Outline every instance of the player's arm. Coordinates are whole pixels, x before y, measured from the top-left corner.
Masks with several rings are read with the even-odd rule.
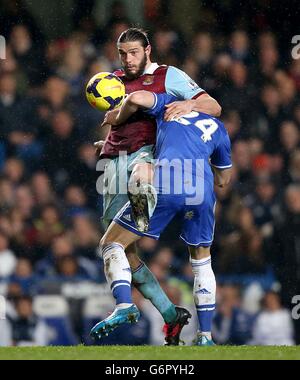
[[[149,109],[153,107],[155,103],[155,96],[152,92],[144,91],[137,91],[132,93],[126,98],[119,111],[116,117],[115,124],[116,125],[124,123],[126,120],[141,108],[145,109]]]
[[[166,92],[173,95],[182,100],[173,102],[166,106],[167,108],[165,115],[165,120],[169,121],[173,118],[179,117],[194,111],[206,113],[212,116],[218,117],[221,113],[221,107],[217,101],[208,94],[194,81],[184,72],[174,67],[170,66],[167,73],[166,80]]]
[[[127,96],[116,118],[116,125],[124,123],[128,119],[137,111],[141,108],[148,109],[153,107],[155,102],[155,97],[153,93],[148,91],[136,91]]]
[[[222,188],[223,187],[229,184],[231,178],[232,172],[232,168],[224,169],[219,169],[213,166],[212,167],[214,174],[214,184],[217,186]]]
[[[202,112],[210,115],[216,117],[220,116],[221,112],[221,107],[217,101],[206,93],[202,93],[197,99],[193,99],[181,101],[176,101],[165,106],[167,109],[165,113],[165,120],[170,121],[173,117],[177,118],[181,116],[189,113],[193,111]]]
[[[127,96],[120,109],[116,109],[112,111],[107,112],[101,126],[109,125],[116,126],[122,124],[140,108],[144,108],[146,109],[150,108],[154,105],[155,101],[155,96],[150,92],[141,90],[134,92]]]
[[[210,162],[214,175],[214,182],[216,186],[223,187],[229,184],[231,177],[232,172],[231,149],[231,144],[230,139],[228,133],[225,128],[223,124],[219,126],[220,133],[220,137],[219,141],[212,154],[210,158]]]

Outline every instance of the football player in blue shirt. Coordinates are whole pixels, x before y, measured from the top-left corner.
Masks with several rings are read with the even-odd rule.
[[[174,95],[160,94],[144,91],[138,91],[129,95],[122,106],[114,121],[115,126],[121,123],[140,109],[157,118],[156,160],[154,178],[154,184],[158,195],[156,208],[150,220],[147,233],[140,232],[134,221],[130,204],[126,204],[117,215],[100,242],[106,277],[116,301],[116,308],[113,314],[93,327],[91,334],[98,337],[108,333],[121,324],[139,321],[139,311],[132,301],[131,290],[132,275],[125,252],[126,247],[136,241],[142,236],[147,236],[158,240],[161,233],[175,216],[182,220],[182,231],[180,237],[188,246],[194,278],[194,287],[193,292],[199,323],[199,330],[195,344],[202,346],[212,345],[211,328],[216,295],[216,281],[211,265],[210,247],[213,239],[215,221],[214,214],[216,199],[214,191],[214,185],[222,187],[229,183],[231,171],[231,150],[229,136],[222,122],[204,113],[192,112],[171,121],[164,121],[165,106],[175,100]]]

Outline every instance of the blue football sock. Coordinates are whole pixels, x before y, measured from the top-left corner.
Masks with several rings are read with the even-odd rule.
[[[132,302],[131,286],[130,282],[122,280],[118,280],[120,281],[115,281],[111,284],[111,288],[113,295],[116,300],[116,305],[125,303],[132,304],[133,300]]]
[[[199,324],[200,331],[203,332],[211,332],[212,326],[212,321],[214,313],[215,305],[210,305],[206,305],[206,309],[205,310],[205,306],[201,308],[202,307],[197,307],[197,312]],[[214,310],[207,310],[207,308],[210,306]]]
[[[174,322],[177,316],[175,306],[169,299],[160,286],[157,280],[147,266],[143,262],[136,270],[132,272],[132,281],[135,286],[141,293],[145,298],[150,300],[163,317],[165,322],[168,323]]]

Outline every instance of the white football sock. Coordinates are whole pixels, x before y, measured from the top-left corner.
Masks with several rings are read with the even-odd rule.
[[[215,307],[216,295],[216,282],[214,273],[211,266],[211,257],[209,257],[199,260],[191,259],[192,270],[194,274],[194,283],[193,294],[198,316],[200,328],[201,333],[206,334],[204,335],[210,334],[211,328],[211,323]]]
[[[131,286],[132,276],[130,266],[123,247],[117,243],[110,243],[104,246],[103,246],[101,251],[103,259],[104,265],[104,270],[107,281],[111,288],[113,295],[116,300],[117,306],[121,308],[130,306],[132,304],[131,293]]]

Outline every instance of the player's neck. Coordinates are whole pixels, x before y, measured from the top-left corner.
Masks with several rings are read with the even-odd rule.
[[[153,63],[153,62],[149,60],[145,67],[144,72],[146,72],[150,67]]]

